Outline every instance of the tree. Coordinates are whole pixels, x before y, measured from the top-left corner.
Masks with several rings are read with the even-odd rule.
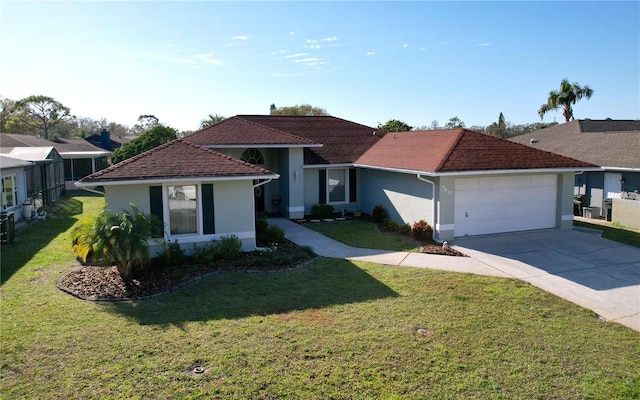
[[[54,99],[50,97],[41,95],[34,95],[17,101],[15,105],[22,120],[29,128],[29,132],[25,133],[37,134],[39,133],[43,135],[44,139],[49,139],[50,131],[58,125],[73,118],[70,113],[70,109]]]
[[[567,80],[569,79],[565,78],[561,81],[559,90],[549,92],[547,103],[543,104],[538,111],[541,121],[547,112],[554,111],[559,109],[563,109],[563,113],[566,123],[574,119],[572,105],[576,105],[576,102],[584,98],[588,99],[593,95],[593,91],[588,85],[580,86],[576,81],[572,84]]]
[[[378,129],[388,132],[404,132],[409,131],[414,128],[404,122],[397,120],[390,120],[383,124],[378,123],[377,128]]]
[[[132,140],[124,144],[112,153],[112,161],[114,164],[156,147],[177,138],[177,131],[173,128],[161,125],[157,125]]]
[[[139,135],[145,132],[158,125],[159,125],[159,119],[153,115],[140,115],[138,118],[138,123],[131,128],[129,132],[132,135]]]
[[[80,221],[78,225],[72,232],[72,247],[75,254],[84,262],[88,260],[98,266],[108,266],[115,264],[121,277],[125,280],[129,279],[133,266],[148,261],[149,257],[149,240],[162,234],[163,229],[161,221],[157,217],[141,213],[134,204],[130,203],[133,212],[112,212],[104,209],[96,218],[86,218]]]
[[[449,122],[443,127],[446,129],[465,128],[465,124],[459,117],[455,116],[455,117],[450,118]]]
[[[276,109],[275,103],[272,103],[270,107],[270,114],[271,114],[275,113],[273,112],[276,111],[277,107]]]
[[[214,114],[209,114],[207,119],[203,119],[200,124],[200,128],[203,129],[209,126],[221,121],[225,119],[225,117],[221,115],[217,114],[213,115]]]
[[[317,107],[314,107],[308,104],[303,104],[299,105],[285,107],[280,107],[276,108],[273,104],[271,110],[271,115],[283,115],[306,116],[322,116],[329,115],[325,109]]]
[[[0,132],[14,132],[11,128],[14,123],[15,117],[17,113],[16,105],[16,101],[6,98],[2,97],[0,100]]]
[[[431,130],[436,130],[440,129],[439,124],[437,120],[434,120],[432,121],[430,126]]]

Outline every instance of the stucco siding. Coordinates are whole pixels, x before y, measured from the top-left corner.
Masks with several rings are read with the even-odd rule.
[[[423,219],[433,225],[433,195],[431,185],[418,179],[415,175],[368,169],[360,169],[360,203],[363,212],[371,214],[373,209],[377,205],[382,205],[387,210],[389,218],[399,222],[412,224]]]
[[[304,172],[304,204],[305,214],[310,214],[312,206],[319,203],[319,174],[318,169],[314,168],[305,168],[303,172]]]

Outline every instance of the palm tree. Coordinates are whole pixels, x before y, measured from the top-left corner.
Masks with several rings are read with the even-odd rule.
[[[587,84],[583,87],[576,82],[572,84],[566,78],[561,81],[560,88],[558,91],[551,91],[546,104],[542,104],[538,112],[542,120],[545,114],[550,111],[562,108],[564,116],[567,122],[574,119],[572,107],[577,101],[583,98],[589,99],[593,95],[593,91]]]
[[[112,212],[104,209],[96,218],[86,218],[80,221],[72,232],[72,243],[74,253],[85,263],[89,258],[96,266],[108,266],[115,264],[121,277],[126,280],[130,278],[132,267],[136,264],[141,264],[149,260],[149,240],[158,237],[162,232],[163,228],[162,224],[155,216],[146,215],[139,211],[135,205],[131,204],[132,212]]]
[[[200,124],[200,128],[203,129],[207,127],[225,119],[225,117],[221,115],[215,114],[216,115],[210,114],[209,114],[207,119],[202,120]]]

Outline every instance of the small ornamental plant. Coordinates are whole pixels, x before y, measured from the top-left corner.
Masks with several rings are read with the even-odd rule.
[[[426,241],[431,239],[433,234],[432,228],[425,220],[421,220],[414,223],[412,229],[412,235],[414,239],[421,241]]]

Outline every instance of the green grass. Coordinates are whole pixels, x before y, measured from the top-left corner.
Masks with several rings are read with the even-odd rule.
[[[603,233],[602,237],[610,240],[615,241],[637,247],[640,247],[640,232],[638,232],[620,227],[612,227],[584,222],[580,221],[574,221],[574,225],[584,227],[590,228],[602,231]]]
[[[3,277],[1,291],[0,387],[2,399],[166,398],[179,399],[244,398],[369,398],[574,399],[619,399],[640,398],[640,333],[617,324],[598,321],[593,313],[520,281],[324,258],[294,271],[261,274],[227,273],[210,277],[165,296],[137,302],[97,303],[82,301],[57,290],[54,282],[74,265],[67,231],[78,217],[76,203],[82,204],[85,213],[96,213],[103,204],[100,198],[76,196],[66,201],[56,216],[24,229],[15,243],[2,248],[2,267],[9,265],[12,271]],[[195,366],[205,367],[202,375],[191,373]]]
[[[418,251],[418,246],[416,242],[410,238],[401,235],[378,232],[374,223],[366,221],[356,220],[340,221],[325,223],[311,223],[304,226],[339,241],[354,247],[367,248],[394,251]]]

